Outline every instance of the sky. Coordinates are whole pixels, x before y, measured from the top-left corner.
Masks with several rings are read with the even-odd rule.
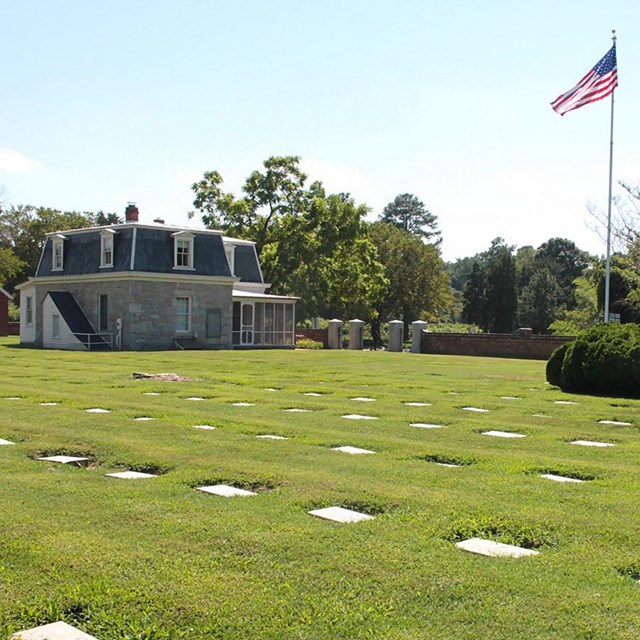
[[[29,204],[65,210],[123,212],[128,201],[138,204],[141,222],[160,217],[172,224],[198,226],[199,218],[187,219],[194,197],[190,187],[206,171],[219,170],[226,190],[238,194],[246,177],[272,155],[298,155],[310,181],[321,180],[329,192],[347,192],[370,208],[368,219],[377,220],[384,206],[401,193],[414,193],[438,219],[444,260],[453,260],[483,252],[498,235],[511,245],[536,247],[552,237],[568,238],[583,250],[604,256],[605,244],[587,205],[606,211],[608,190],[610,103],[609,98],[559,117],[548,103],[573,86],[611,47],[611,29],[617,29],[619,86],[615,93],[613,194],[621,192],[617,181],[640,183],[640,1],[616,0],[598,3],[581,0],[460,0],[448,3],[429,0],[132,0],[103,3],[72,0],[0,0],[3,29],[0,60],[0,186],[4,204]]]

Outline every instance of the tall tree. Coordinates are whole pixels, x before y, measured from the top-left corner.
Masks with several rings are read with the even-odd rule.
[[[406,325],[422,317],[434,320],[451,302],[448,277],[439,250],[432,245],[425,245],[420,239],[408,232],[386,223],[377,222],[370,225],[369,235],[377,249],[379,259],[384,267],[384,272],[388,282],[383,296],[376,306],[380,320],[403,319]]]
[[[412,194],[404,193],[396,196],[394,200],[385,206],[379,219],[383,222],[392,224],[401,229],[419,237],[431,244],[438,245],[442,243],[441,233],[437,228],[437,216],[426,209],[425,204]]]
[[[511,332],[515,327],[517,308],[516,278],[515,259],[513,255],[514,248],[507,245],[502,238],[497,238],[492,241],[491,246],[487,253],[486,275],[487,279],[487,329],[492,332],[501,333]]]
[[[463,297],[463,318],[466,323],[477,325],[483,329],[487,329],[487,314],[486,293],[487,283],[485,269],[479,259],[474,262],[466,281]]]
[[[518,301],[518,319],[521,326],[529,327],[536,333],[547,333],[551,324],[559,315],[561,308],[559,302],[563,294],[562,290],[554,276],[546,269],[542,268],[536,270],[520,294]]]
[[[229,234],[256,242],[265,280],[271,283],[273,292],[301,296],[302,300],[298,308],[303,315],[358,314],[366,320],[373,312],[373,301],[378,298],[385,283],[382,267],[376,259],[375,249],[366,234],[365,216],[368,210],[366,206],[357,204],[348,194],[327,194],[320,181],[305,187],[307,177],[300,169],[298,156],[273,156],[263,163],[264,171],[253,171],[242,188],[243,195],[238,197],[222,190],[222,176],[216,171],[206,172],[202,180],[192,185],[195,196],[194,204],[206,226],[219,228]]]

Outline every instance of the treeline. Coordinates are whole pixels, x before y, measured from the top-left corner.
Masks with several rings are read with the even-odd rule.
[[[437,218],[414,194],[400,194],[382,210],[375,222],[366,222],[369,209],[347,193],[328,193],[320,181],[309,182],[297,156],[273,156],[248,177],[238,195],[224,191],[222,175],[216,171],[206,172],[200,181],[192,185],[195,210],[188,215],[198,216],[206,227],[256,242],[265,281],[271,284],[271,293],[299,296],[298,319],[317,317],[361,318],[376,327],[390,319],[401,319],[407,324],[419,319],[450,326],[463,323],[468,331],[510,332],[520,326],[530,327],[537,333],[570,334],[599,322],[604,296],[604,261],[579,249],[569,240],[554,237],[536,248],[529,246],[517,248],[497,237],[483,253],[444,264],[440,251],[441,237]],[[63,211],[48,208],[19,205],[0,208],[0,285],[12,293],[16,285],[35,274],[46,232],[122,222],[116,213]],[[610,309],[625,322],[640,321],[640,244],[635,228],[626,219],[624,249],[612,258]]]

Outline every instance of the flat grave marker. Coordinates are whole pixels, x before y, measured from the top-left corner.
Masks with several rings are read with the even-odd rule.
[[[106,477],[112,477],[122,479],[140,479],[157,477],[157,474],[152,474],[140,472],[132,471],[128,471],[109,473],[105,474]]]
[[[243,402],[235,402],[230,404],[232,404],[232,406],[241,407],[248,407],[255,406],[255,403]]]
[[[540,553],[534,550],[478,538],[472,538],[456,543],[456,547],[467,552],[490,557],[503,557],[518,558],[536,555]]]
[[[475,407],[470,406],[466,407],[461,408],[466,411],[481,413],[484,413],[489,412],[489,409],[480,408],[476,407]]]
[[[571,444],[583,446],[600,447],[611,447],[616,445],[610,443],[606,443],[594,441],[580,440],[575,440],[570,443]]]
[[[431,403],[419,402],[405,402],[403,403],[407,406],[418,407],[423,407],[432,406]]]
[[[142,416],[138,417],[135,417],[134,420],[137,421],[153,421],[154,419],[153,417],[147,416]]]
[[[53,456],[39,457],[35,460],[45,461],[63,464],[70,464],[74,463],[78,465],[78,466],[82,466],[90,460],[85,457],[81,457],[61,455],[55,455]]]
[[[150,396],[157,396],[162,395],[158,392],[144,392],[143,395]]]
[[[93,636],[91,636],[72,626],[62,621],[48,624],[41,626],[18,632],[12,635],[10,640],[98,640]]]
[[[306,392],[302,395],[308,396],[315,397],[321,397],[323,394],[315,392]]]
[[[607,420],[600,420],[598,423],[600,424],[618,426],[632,426],[632,423],[628,422],[621,421]]]
[[[353,523],[366,520],[372,520],[373,516],[362,513],[341,507],[335,506],[309,511],[309,514],[319,518],[341,523]]]
[[[580,479],[552,474],[543,474],[539,477],[547,479],[558,482],[565,483],[584,483],[585,481]]]
[[[218,485],[214,485],[201,487],[197,487],[197,490],[206,493],[223,497],[238,497],[253,496],[257,495],[256,493],[227,485],[222,484]]]
[[[217,428],[216,427],[209,425],[205,424],[203,425],[195,425],[192,427],[196,429],[207,430],[214,430]]]
[[[60,403],[56,402],[42,402],[38,404],[40,405],[38,406],[56,406]]]
[[[191,401],[204,401],[204,399],[203,397],[195,396],[190,396],[192,397],[187,397],[186,400]]]
[[[256,438],[264,439],[279,440],[283,440],[288,439],[287,437],[273,434],[264,434],[262,435],[257,435]]]
[[[298,413],[307,412],[311,412],[313,411],[309,409],[295,408],[287,408],[289,409],[285,409],[282,411],[289,412],[294,412]]]
[[[444,425],[438,424],[427,423],[417,422],[413,422],[415,423],[410,423],[410,426],[419,428],[430,429],[444,428]]]
[[[355,397],[351,398],[352,401],[365,402],[375,402],[376,400],[375,398],[365,397]]]
[[[580,403],[573,401],[568,401],[558,400],[553,402],[555,403],[553,404],[564,405],[577,405]]]
[[[374,454],[375,451],[365,449],[346,445],[332,448],[333,451],[338,451],[346,453],[353,455],[368,454]]]
[[[378,418],[374,416],[363,415],[359,414],[346,414],[348,415],[343,415],[342,418],[356,420],[377,420]]]
[[[106,413],[110,413],[110,410],[102,408],[88,408],[90,409],[85,409],[85,412],[99,414]]]
[[[4,439],[0,438],[0,445],[11,445],[15,444],[14,442]]]
[[[481,432],[482,435],[497,437],[508,438],[523,438],[527,435],[514,432],[509,432],[497,430],[491,430],[489,431]]]

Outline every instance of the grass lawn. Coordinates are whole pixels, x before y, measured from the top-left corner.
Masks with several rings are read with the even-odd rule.
[[[61,619],[102,640],[361,638],[418,639],[589,639],[638,638],[640,627],[640,400],[567,395],[544,383],[544,362],[369,352],[298,351],[83,353],[22,349],[12,337],[0,341],[0,438],[16,444],[0,445],[0,636]],[[481,557],[458,550],[454,543],[475,536],[537,549],[538,556],[519,559]],[[352,525],[332,523],[307,514],[308,510],[340,505],[375,517]],[[225,484],[257,492],[256,496],[225,498],[202,493],[194,487]],[[61,454],[89,457],[87,468],[37,461],[35,457]],[[179,382],[133,379],[133,372],[176,372],[195,380]],[[122,480],[104,475],[125,469],[159,474],[151,479]],[[489,429],[524,434],[525,438],[499,438],[481,434]],[[583,483],[561,483],[539,477],[546,473],[581,479]],[[375,451],[357,456],[331,450],[340,445]],[[571,444],[576,439],[614,444],[608,448]],[[370,415],[377,420],[349,420],[348,414]],[[110,413],[88,413],[89,408],[109,409]],[[412,422],[441,428],[413,427]],[[257,438],[273,434],[287,439]],[[599,424],[603,420],[629,424]]]

